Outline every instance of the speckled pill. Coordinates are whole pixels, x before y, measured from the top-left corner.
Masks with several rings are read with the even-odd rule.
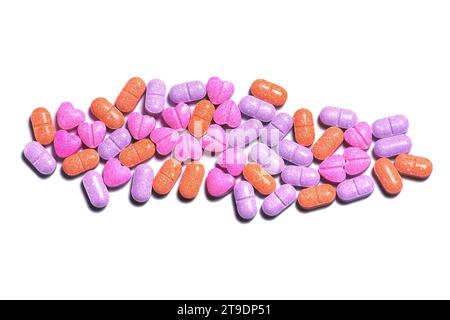
[[[44,108],[41,107],[34,109],[31,115],[31,122],[35,139],[38,142],[43,145],[47,145],[53,142],[55,135],[55,130],[53,124],[52,118],[50,112]]]
[[[344,137],[343,131],[339,128],[335,127],[331,127],[326,130],[313,146],[311,150],[315,158],[319,160],[323,160],[332,155],[338,148],[342,144]]]
[[[395,166],[398,171],[401,175],[417,178],[423,179],[427,178],[431,175],[433,168],[432,162],[427,158],[406,154],[400,154],[395,160]]]
[[[331,204],[335,200],[336,196],[336,191],[334,187],[328,184],[322,184],[310,188],[304,189],[299,192],[298,198],[298,202],[300,206],[304,209],[309,210],[318,208],[326,206]]]
[[[219,157],[217,161],[217,164],[224,169],[233,176],[238,176],[242,173],[244,166],[246,162],[246,157],[245,153],[243,149],[238,147],[234,147],[225,150]]]
[[[180,181],[179,192],[182,197],[189,200],[196,197],[200,189],[205,173],[204,167],[201,163],[197,162],[192,162],[187,164]]]
[[[169,193],[172,189],[178,179],[180,175],[182,170],[182,166],[180,162],[175,159],[169,159],[165,161],[156,175],[153,182],[153,190],[157,193],[161,195],[165,195]]]
[[[188,129],[192,136],[196,137],[200,137],[204,135],[208,129],[210,125],[214,115],[215,110],[215,106],[211,102],[207,100],[200,100],[196,105],[194,110],[192,114],[188,125]]]
[[[276,190],[276,182],[272,176],[263,168],[257,163],[249,163],[244,166],[243,175],[246,180],[251,183],[254,188],[262,195],[268,195]]]
[[[90,109],[91,113],[98,119],[104,123],[108,128],[113,130],[122,127],[125,121],[124,117],[120,110],[113,106],[109,101],[104,98],[95,98],[91,104]]]
[[[272,121],[275,116],[276,110],[275,112],[275,107],[271,104],[252,96],[244,96],[240,101],[238,106],[241,112],[249,117],[257,119],[263,122],[267,122]]]
[[[374,167],[374,172],[383,189],[389,194],[394,195],[398,195],[401,191],[403,186],[403,182],[401,177],[398,171],[390,160],[386,158],[380,158],[375,162]]]
[[[259,138],[261,130],[263,129],[263,125],[260,120],[254,119],[249,119],[243,123],[237,128],[230,131],[228,137],[228,142],[229,146],[234,147],[238,147],[242,148],[246,146]]]
[[[345,180],[338,185],[336,190],[337,196],[341,201],[346,202],[350,202],[358,200],[367,197],[371,195],[375,187],[373,179],[369,176],[365,175],[360,176],[356,177],[349,180]]]
[[[397,115],[389,117],[380,119],[375,121],[372,125],[372,130],[373,136],[380,139],[382,138],[386,138],[398,135],[406,134],[408,130],[409,126],[409,122],[407,118],[403,115]]]
[[[126,113],[133,111],[144,94],[146,89],[146,84],[140,77],[134,77],[127,81],[127,82],[119,94],[115,102],[115,105],[121,112]]]
[[[278,215],[286,209],[293,203],[294,203],[297,197],[295,188],[291,185],[287,184],[282,185],[275,191],[265,198],[262,204],[262,209],[265,214],[269,216],[274,217]]]
[[[43,175],[51,175],[55,171],[56,167],[56,162],[53,156],[39,143],[34,141],[28,143],[25,147],[23,152],[25,157],[36,170]]]
[[[281,174],[281,180],[285,183],[295,186],[302,187],[311,187],[317,185],[320,181],[320,176],[319,172],[315,168],[311,168],[300,166],[289,165],[284,168]]]
[[[212,124],[208,129],[205,135],[201,139],[202,148],[206,151],[210,152],[214,152],[216,153],[224,151],[227,147],[228,143],[227,141],[227,137],[226,133],[222,127],[216,124]]]
[[[64,159],[62,164],[62,168],[65,174],[69,176],[75,176],[95,168],[99,162],[99,155],[95,150],[91,149],[84,149],[75,154],[72,155]]]
[[[185,102],[190,102],[197,101],[203,99],[206,95],[206,86],[200,81],[190,81],[192,82],[187,82],[175,85],[170,89],[169,94],[169,98],[173,103],[177,104],[182,102],[187,103]]]
[[[131,136],[128,130],[124,128],[119,128],[112,132],[98,147],[98,152],[101,158],[105,160],[109,160],[117,155],[126,147],[131,143]]]
[[[310,166],[313,160],[313,155],[310,149],[290,140],[282,140],[278,146],[278,153],[284,160],[288,161],[293,164],[300,166]]]
[[[294,113],[293,119],[294,131],[295,139],[297,143],[304,146],[308,146],[312,145],[315,139],[315,133],[314,122],[312,114],[308,109],[303,108],[298,110]]]
[[[120,152],[119,156],[119,160],[121,164],[130,168],[135,166],[153,157],[155,153],[155,146],[150,139],[142,139],[128,146]]]
[[[166,88],[165,84],[162,80],[158,79],[154,79],[149,81],[147,85],[144,105],[145,109],[148,113],[156,115],[160,113],[164,110],[165,104],[165,100]]]
[[[288,95],[286,90],[282,87],[266,80],[262,79],[256,79],[252,84],[250,90],[253,95],[258,98],[265,101],[270,103],[277,107],[279,107],[285,104]]]
[[[256,143],[251,149],[249,153],[248,158],[250,162],[255,162],[261,165],[261,167],[265,169],[272,175],[276,175],[280,173],[284,169],[285,165],[283,159],[274,151],[264,144],[260,143]]]
[[[102,175],[94,170],[90,170],[83,176],[82,183],[85,191],[92,206],[96,208],[103,208],[107,206],[109,202],[109,193],[107,188],[103,181]]]
[[[372,143],[372,131],[370,126],[365,122],[360,122],[353,127],[346,130],[344,134],[344,139],[350,146],[359,148],[363,150],[368,150]]]
[[[233,193],[237,211],[238,214],[242,219],[249,220],[253,219],[256,215],[258,210],[253,186],[249,182],[245,181],[240,181],[234,186]]]
[[[343,128],[345,129],[353,127],[357,122],[357,116],[355,112],[351,110],[347,109],[332,107],[324,107],[320,113],[319,118],[322,123],[328,126],[333,126]]]
[[[293,123],[293,119],[289,114],[285,113],[278,113],[274,118],[261,132],[261,141],[270,147],[278,145],[280,141],[284,139],[288,132],[292,129]]]
[[[148,164],[139,164],[134,171],[131,186],[131,196],[136,202],[143,203],[149,200],[151,195],[152,188],[154,175],[153,170]]]
[[[374,153],[379,157],[389,158],[402,154],[409,153],[412,147],[412,143],[409,137],[405,135],[398,135],[387,138],[379,139],[375,144],[374,149]]]

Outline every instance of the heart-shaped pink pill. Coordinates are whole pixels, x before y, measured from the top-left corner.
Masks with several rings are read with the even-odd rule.
[[[103,141],[106,133],[106,127],[104,123],[100,121],[95,121],[91,123],[84,122],[78,126],[77,132],[83,143],[89,148],[97,148],[99,144]]]
[[[235,102],[231,100],[227,100],[218,106],[214,114],[214,122],[220,125],[227,125],[232,128],[235,128],[239,126],[241,122],[241,113],[238,107]]]
[[[54,142],[54,149],[58,157],[65,158],[73,154],[74,154],[80,150],[82,144],[81,140],[76,133],[70,133],[65,130],[58,130],[55,135]]]
[[[113,158],[108,160],[105,165],[103,169],[103,180],[106,186],[111,188],[118,187],[126,183],[130,180],[131,176],[131,170],[127,167],[122,165],[117,158]]]
[[[223,196],[229,192],[233,188],[235,184],[235,179],[232,175],[224,173],[221,169],[217,168],[213,168],[208,174],[206,180],[206,187],[209,194],[214,197],[219,197]]]
[[[368,154],[364,151],[358,148],[351,147],[346,149],[343,154],[345,161],[345,170],[347,174],[353,176],[358,175],[362,173],[369,167],[371,163],[371,159]]]
[[[208,80],[206,87],[207,94],[210,100],[213,104],[218,105],[231,98],[234,92],[234,86],[231,82],[227,81],[223,81],[218,77],[213,77]]]
[[[183,103],[179,103],[174,107],[169,107],[165,109],[162,113],[163,119],[168,126],[174,129],[185,129],[188,125],[191,116],[191,112],[190,108],[187,104]]]
[[[242,172],[246,162],[246,156],[244,150],[235,146],[234,148],[230,148],[225,150],[219,157],[217,163],[219,166],[225,169],[233,176],[239,176]]]
[[[327,180],[334,183],[339,183],[345,180],[346,178],[345,164],[345,160],[343,156],[339,155],[332,155],[326,159],[320,164],[319,168],[319,172],[322,177]]]
[[[56,118],[59,128],[66,130],[72,129],[76,127],[85,121],[85,114],[80,110],[74,108],[70,102],[63,102],[60,106],[56,114]]]
[[[178,141],[174,149],[174,156],[177,160],[181,162],[185,162],[191,159],[195,161],[199,160],[203,156],[203,151],[200,143],[198,140],[188,133],[185,133],[180,136]]]
[[[370,147],[372,142],[372,130],[370,125],[365,122],[359,122],[354,127],[350,128],[345,131],[344,136],[345,140],[350,146],[359,148],[367,151]]]
[[[156,151],[161,155],[167,155],[172,152],[179,139],[179,135],[177,131],[173,129],[165,127],[161,127],[152,131],[150,138],[156,145]]]
[[[205,151],[212,152],[221,152],[226,149],[227,145],[228,145],[226,133],[222,127],[216,124],[212,124],[208,129],[205,135],[201,139],[202,147]]]
[[[149,136],[152,131],[155,127],[156,122],[154,117],[147,115],[143,115],[137,112],[132,112],[127,119],[127,126],[130,133],[135,140],[141,140]]]

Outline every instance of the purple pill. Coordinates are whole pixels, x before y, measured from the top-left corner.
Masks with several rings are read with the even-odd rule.
[[[313,160],[313,155],[310,149],[301,145],[300,145],[293,141],[289,140],[282,140],[279,145],[278,148],[279,155],[284,159],[298,166],[310,166]]]
[[[371,177],[366,175],[362,175],[349,180],[344,181],[338,185],[336,190],[337,196],[341,201],[348,202],[354,201],[363,198],[367,197],[371,195],[374,189],[374,182]]]
[[[108,160],[114,157],[122,151],[126,147],[130,144],[131,140],[131,136],[128,130],[124,128],[119,128],[112,132],[98,147],[98,152],[101,158],[105,160]]]
[[[243,113],[249,117],[257,119],[263,122],[267,122],[271,121],[275,116],[275,107],[271,104],[261,100],[253,96],[244,96],[240,101],[238,106],[242,113]]]
[[[377,120],[372,124],[372,132],[375,137],[380,139],[382,138],[386,138],[398,135],[406,134],[408,130],[409,126],[409,121],[404,115],[400,115],[393,116]]]
[[[229,146],[234,147],[240,147],[242,148],[246,146],[259,138],[261,130],[263,129],[263,125],[260,120],[254,119],[249,119],[237,128],[232,130],[229,134],[228,140]]]
[[[165,100],[166,88],[165,84],[162,80],[158,79],[154,79],[149,81],[146,89],[145,104],[145,108],[147,112],[153,114],[157,114],[161,113],[164,109],[165,105]]]
[[[296,190],[292,185],[288,184],[282,185],[275,191],[265,198],[262,205],[262,209],[265,214],[272,217],[279,215],[283,211],[287,208],[295,201],[296,197]]]
[[[356,113],[352,110],[334,107],[325,107],[320,113],[319,118],[322,123],[328,126],[333,126],[343,128],[345,129],[353,127],[357,122],[357,117]]]
[[[315,169],[302,166],[296,166],[290,165],[285,167],[281,174],[281,178],[283,182],[294,186],[305,187],[312,187],[317,185],[320,181],[320,177],[319,172]]]
[[[206,95],[206,86],[200,81],[194,81],[178,84],[172,87],[169,92],[169,96],[170,100],[176,104],[190,102],[199,100],[203,99]]]
[[[151,195],[152,188],[154,175],[153,169],[147,164],[141,164],[136,167],[133,176],[131,186],[131,196],[136,202],[143,203],[149,200]]]
[[[397,136],[393,136],[388,138],[384,138],[379,140],[375,143],[374,149],[374,153],[379,157],[390,158],[401,154],[405,154],[410,152],[412,145],[412,143],[409,137],[405,135],[399,135]]]
[[[240,181],[234,186],[233,193],[238,215],[243,219],[248,220],[252,219],[256,216],[257,212],[257,207],[256,200],[253,187],[251,184],[246,181]]]
[[[107,206],[109,201],[109,193],[100,173],[99,173],[94,170],[90,170],[83,176],[82,183],[90,202],[94,207],[99,208],[103,208]]]
[[[285,165],[283,159],[274,151],[267,146],[261,143],[257,143],[252,147],[248,156],[250,162],[256,162],[262,166],[265,169],[272,175],[276,175],[280,173],[284,169]]]
[[[25,157],[37,171],[43,175],[51,175],[55,171],[56,167],[56,162],[54,158],[42,145],[35,141],[33,141],[28,143],[25,147],[23,152]]]
[[[284,139],[287,134],[292,128],[293,124],[293,120],[291,116],[286,113],[278,113],[274,118],[261,132],[261,141],[270,147],[278,145],[280,141]]]

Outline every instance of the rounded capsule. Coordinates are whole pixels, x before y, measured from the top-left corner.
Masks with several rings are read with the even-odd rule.
[[[215,109],[214,105],[208,100],[202,100],[196,104],[196,105],[189,122],[188,127],[189,132],[195,137],[200,137],[204,135],[208,129],[210,125],[214,115]]]
[[[152,188],[154,175],[153,170],[148,164],[141,164],[136,167],[133,176],[131,186],[131,196],[136,202],[143,203],[149,200],[151,195]]]
[[[127,147],[120,152],[119,156],[119,160],[121,164],[130,168],[135,166],[153,157],[155,150],[155,146],[150,139],[143,139],[132,144]]]
[[[344,137],[343,131],[336,127],[331,127],[326,130],[313,146],[311,150],[315,158],[319,160],[323,160],[327,158],[333,154],[338,148],[342,144]]]
[[[304,209],[309,210],[318,208],[326,206],[331,204],[335,200],[336,196],[336,191],[334,187],[328,184],[322,184],[310,188],[304,189],[299,192],[298,198],[298,202],[300,206]]]
[[[280,86],[263,79],[256,79],[252,84],[250,90],[253,95],[258,98],[265,101],[270,103],[277,107],[284,105],[287,99],[287,92],[284,88]]]
[[[423,157],[415,156],[407,154],[400,154],[395,160],[395,166],[398,171],[401,175],[422,179],[428,178],[431,175],[433,168],[432,162],[428,159]]]
[[[313,161],[313,155],[310,149],[305,147],[290,140],[282,140],[279,145],[278,148],[279,155],[285,160],[286,160],[293,164],[300,166],[309,166]]]
[[[269,216],[273,217],[278,215],[286,209],[293,203],[295,202],[297,196],[295,188],[291,185],[287,184],[282,185],[275,191],[265,198],[262,204],[262,209],[265,214]]]
[[[92,206],[96,208],[103,208],[107,206],[109,201],[109,193],[107,188],[103,181],[102,175],[94,170],[89,171],[83,176],[82,183],[89,200]]]
[[[320,175],[317,169],[300,166],[295,166],[291,165],[285,167],[281,174],[281,178],[283,182],[294,186],[303,187],[311,187],[317,185],[320,181]]]
[[[256,216],[258,208],[257,207],[256,200],[253,187],[249,182],[245,181],[240,181],[234,186],[233,193],[237,211],[238,214],[242,219],[249,220],[253,219]]]
[[[115,102],[115,105],[121,112],[126,113],[133,111],[144,94],[146,89],[146,84],[140,77],[134,77],[127,81],[127,82],[119,94]]]
[[[228,139],[229,146],[234,147],[238,147],[242,148],[246,146],[259,138],[261,130],[263,129],[263,125],[260,120],[254,119],[249,119],[246,121],[237,128],[233,129],[229,134]]]
[[[298,110],[294,113],[293,119],[294,131],[295,138],[297,143],[303,146],[308,146],[312,145],[315,139],[315,135],[314,122],[312,114],[308,109],[303,108]]]
[[[248,158],[250,162],[257,162],[263,168],[272,175],[276,175],[280,173],[284,169],[285,165],[283,159],[274,151],[264,144],[260,143],[256,143],[251,149],[249,153]]]
[[[154,114],[158,114],[164,111],[165,104],[165,100],[166,88],[165,84],[162,80],[158,79],[154,79],[149,81],[147,85],[145,100],[144,107],[145,105],[145,110],[149,113]]]
[[[123,126],[125,120],[123,114],[114,106],[110,102],[104,98],[96,98],[91,104],[90,108],[91,112],[95,117],[101,121],[110,129],[114,130],[119,128]]]
[[[182,166],[180,162],[174,159],[169,159],[165,161],[156,175],[153,182],[153,190],[157,193],[161,195],[165,195],[169,193],[172,189],[178,179],[180,175],[182,170]]]
[[[84,149],[75,154],[68,157],[63,160],[62,167],[64,173],[70,176],[75,176],[95,168],[99,162],[99,155],[95,150],[91,149]]]
[[[197,162],[192,162],[187,164],[184,172],[182,176],[180,181],[179,192],[182,197],[189,200],[196,197],[200,189],[205,173],[204,167],[201,163]]]
[[[357,116],[355,112],[351,110],[347,109],[332,107],[325,107],[320,113],[319,118],[322,123],[328,126],[333,126],[343,128],[345,129],[353,127],[357,122]]]
[[[45,175],[51,175],[55,171],[56,167],[56,162],[53,156],[39,143],[35,141],[32,141],[27,144],[24,149],[23,153],[25,157],[30,163],[40,174]]]
[[[169,92],[169,98],[173,103],[177,104],[182,102],[187,103],[185,102],[190,102],[197,101],[203,99],[206,95],[206,86],[200,81],[194,81],[178,84],[172,87]]]
[[[243,175],[246,180],[251,183],[254,188],[262,195],[268,195],[276,190],[276,182],[272,176],[263,168],[257,163],[249,163],[244,166]]]
[[[241,112],[249,117],[257,119],[263,122],[270,122],[275,116],[276,110],[275,112],[275,107],[271,104],[252,96],[244,96],[240,101],[238,106]]]
[[[41,107],[34,109],[31,115],[31,122],[35,139],[38,142],[43,145],[47,145],[53,142],[55,135],[55,130],[53,126],[52,118],[50,112],[44,108]]]
[[[375,154],[379,157],[389,158],[402,154],[409,153],[412,147],[412,143],[409,137],[405,135],[399,135],[395,136],[381,139],[376,142],[373,150]]]
[[[380,119],[375,121],[372,125],[372,132],[375,137],[380,139],[382,138],[386,138],[407,133],[409,126],[409,121],[405,116],[401,115],[397,115],[389,117]]]
[[[375,162],[374,167],[374,172],[383,189],[389,194],[396,195],[400,193],[402,189],[403,185],[402,179],[399,173],[392,162],[386,158],[380,158]]]
[[[108,160],[115,157],[117,155],[126,147],[131,143],[131,136],[128,130],[124,128],[119,128],[112,132],[104,141],[99,144],[98,148],[98,152],[101,158],[105,160]]]
[[[349,180],[345,180],[338,185],[336,190],[337,196],[341,201],[346,202],[350,202],[358,200],[367,197],[371,195],[374,189],[374,182],[371,177],[366,175],[362,175]]]
[[[284,138],[291,129],[293,125],[293,121],[291,116],[286,113],[278,113],[274,118],[261,132],[261,141],[270,147],[278,145],[280,141],[284,139]]]

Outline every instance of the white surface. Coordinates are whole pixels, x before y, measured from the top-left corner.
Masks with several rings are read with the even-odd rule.
[[[379,1],[369,4],[358,1],[259,1],[255,3],[248,1],[191,1],[99,1],[95,2],[17,1],[0,3],[0,73],[3,119],[0,127],[3,146],[1,161],[2,175],[0,221],[0,298],[391,298],[450,298],[450,214],[448,208],[449,159],[448,142],[450,54],[448,36],[450,26],[448,1]],[[202,191],[196,200],[188,204],[177,201],[176,189],[165,199],[152,198],[144,207],[135,207],[129,201],[129,185],[112,193],[109,207],[98,215],[89,211],[80,188],[81,178],[70,181],[61,178],[60,169],[49,179],[40,179],[21,159],[22,148],[31,138],[27,118],[36,106],[45,106],[54,113],[61,102],[70,101],[85,111],[96,96],[104,96],[113,101],[127,79],[136,75],[144,79],[163,78],[168,86],[188,80],[206,80],[214,75],[233,81],[236,88],[234,99],[239,101],[255,78],[265,78],[284,86],[289,92],[288,102],[282,110],[292,114],[300,107],[309,107],[316,117],[323,106],[332,105],[355,109],[360,119],[370,122],[388,115],[403,113],[409,117],[414,154],[428,156],[434,161],[434,175],[424,183],[405,181],[404,191],[395,199],[387,199],[376,189],[371,198],[346,206],[335,204],[325,210],[303,214],[294,206],[273,221],[265,220],[259,215],[249,224],[236,221],[230,196],[215,202],[208,201]],[[156,171],[161,164],[151,161]]]

